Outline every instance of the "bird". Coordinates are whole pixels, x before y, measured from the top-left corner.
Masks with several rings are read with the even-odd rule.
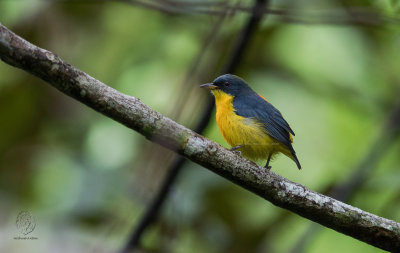
[[[200,88],[209,89],[215,98],[216,110],[216,121],[221,134],[231,147],[230,150],[236,152],[249,159],[254,161],[267,160],[264,168],[271,170],[270,162],[277,154],[282,153],[294,161],[300,171],[301,166],[294,149],[292,145],[293,137],[295,134],[280,112],[262,96],[255,92],[244,80],[237,76],[230,74],[225,74],[216,78],[213,82],[200,85]]]

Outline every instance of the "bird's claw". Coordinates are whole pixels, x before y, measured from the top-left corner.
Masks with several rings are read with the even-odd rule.
[[[236,154],[241,156],[242,154],[242,152],[238,150],[231,150],[232,152]]]
[[[231,151],[234,153],[239,154],[237,155],[242,155],[242,152],[236,149],[238,149],[243,146],[240,145],[238,146],[236,146],[229,149]]]
[[[271,171],[272,166],[265,166],[264,168],[269,171],[270,169]]]

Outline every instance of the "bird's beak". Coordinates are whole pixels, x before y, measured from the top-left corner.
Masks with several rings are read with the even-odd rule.
[[[208,83],[200,85],[200,88],[205,88],[211,90],[213,90],[219,87],[217,86],[212,83]]]

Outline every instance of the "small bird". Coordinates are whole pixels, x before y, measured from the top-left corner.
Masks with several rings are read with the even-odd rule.
[[[271,167],[269,164],[272,158],[278,153],[282,153],[293,160],[299,169],[302,169],[292,145],[294,133],[293,131],[277,109],[249,87],[244,80],[235,75],[225,74],[215,79],[212,83],[203,84],[199,87],[209,89],[215,97],[216,109],[216,120],[220,131],[222,135],[232,148],[229,150],[237,152],[252,160],[256,160],[267,159],[265,167],[268,171]]]

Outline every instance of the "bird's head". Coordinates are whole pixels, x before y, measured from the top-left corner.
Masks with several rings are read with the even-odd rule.
[[[216,78],[212,83],[207,83],[199,86],[202,88],[205,88],[211,90],[214,94],[214,96],[216,92],[221,92],[221,91],[232,96],[236,97],[236,96],[245,94],[252,91],[250,87],[247,85],[245,81],[237,76],[229,74],[225,74]]]

